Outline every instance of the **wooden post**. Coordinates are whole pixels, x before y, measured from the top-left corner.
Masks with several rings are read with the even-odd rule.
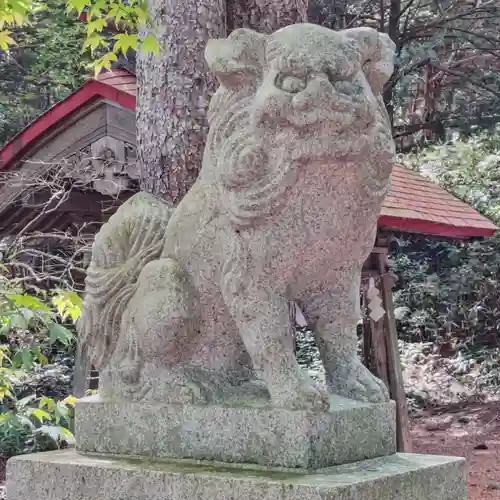
[[[84,397],[89,386],[89,377],[91,369],[90,363],[85,349],[81,346],[79,340],[78,342],[75,359],[75,365],[73,381],[73,392],[75,397],[80,398]]]
[[[383,302],[383,306],[386,312],[384,317],[385,333],[385,337],[387,348],[386,356],[388,364],[388,368],[389,386],[391,397],[396,403],[397,421],[397,446],[399,452],[410,453],[412,448],[409,427],[408,409],[404,385],[401,363],[399,353],[397,331],[392,294],[392,289],[394,282],[394,277],[389,271],[387,264],[387,256],[382,254],[377,254],[378,268],[380,275],[381,290]]]
[[[379,378],[389,387],[389,373],[387,355],[387,351],[386,338],[384,324],[384,318],[378,321],[373,321],[369,316],[365,319],[364,328],[365,364],[370,368],[371,372]],[[367,302],[366,291],[366,287],[363,291],[365,305]]]

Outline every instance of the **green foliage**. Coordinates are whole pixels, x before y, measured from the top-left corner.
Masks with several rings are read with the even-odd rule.
[[[16,45],[12,46],[8,54],[0,49],[0,146],[4,143],[30,121],[81,86],[88,75],[88,70],[85,66],[91,62],[81,51],[85,35],[85,27],[81,22],[66,15],[64,0],[47,0],[32,12],[29,25],[14,28],[10,36],[16,41]]]
[[[27,292],[20,288],[16,280],[11,278],[3,268],[0,277],[0,337],[5,343],[0,348],[0,404],[9,399],[10,408],[0,414],[0,456],[10,456],[15,454],[56,448],[73,440],[70,429],[73,415],[74,398],[70,397],[60,402],[44,396],[31,395],[18,400],[13,389],[14,382],[19,379],[36,364],[45,364],[47,360],[46,351],[55,345],[70,345],[75,339],[71,328],[81,315],[82,299],[72,291],[63,290]]]
[[[394,295],[396,309],[395,313],[400,325],[400,332],[405,340],[432,341],[446,344],[459,341],[465,345],[496,345],[500,317],[500,289],[499,285],[500,273],[500,237],[494,237],[485,242],[477,242],[457,244],[441,241],[410,238],[409,236],[398,239],[398,249],[393,252],[394,264],[393,268],[399,279]]]
[[[406,340],[435,341],[446,347],[456,344],[475,357],[483,346],[496,347],[500,340],[500,234],[483,241],[451,242],[405,236],[399,238],[393,250],[394,270],[399,278],[394,295],[397,317],[402,337]],[[500,139],[497,130],[463,138],[459,138],[449,143],[430,147],[407,159],[412,166],[418,166],[443,186],[498,224],[500,219]]]
[[[485,131],[463,138],[458,138],[445,144],[435,145],[409,157],[409,161],[413,166],[417,166],[426,171],[441,185],[500,225],[500,125],[490,131]]]
[[[11,46],[16,44],[15,43],[11,36],[11,32],[6,28],[8,27],[12,28],[16,26],[21,26],[28,23],[28,17],[33,8],[33,4],[31,0],[2,0],[0,3],[0,50],[8,51]]]
[[[0,276],[0,336],[6,339],[15,339],[18,343],[16,352],[10,361],[14,369],[23,366],[29,368],[35,362],[47,362],[42,353],[44,348],[59,342],[64,345],[68,345],[73,342],[74,336],[71,330],[60,322],[70,319],[75,322],[81,313],[82,299],[73,291],[57,290],[50,293],[40,290],[38,295],[24,291],[16,284],[16,280],[10,279],[5,274]]]
[[[16,401],[12,410],[0,414],[0,456],[7,457],[19,454],[53,450],[74,443],[74,437],[69,429],[73,424],[75,398],[71,397],[67,398],[63,401],[57,402],[51,398],[43,397],[38,399],[33,395]]]
[[[147,9],[147,2],[143,0],[129,0],[125,1],[111,0],[67,0],[67,13],[74,12],[87,23],[86,35],[83,48],[88,49],[96,60],[94,64],[95,72],[99,73],[103,68],[109,69],[113,62],[117,60],[119,54],[126,56],[131,51],[136,51],[140,49],[146,53],[159,54],[159,46],[155,36],[151,31]],[[139,29],[144,34],[141,39],[138,34]]]
[[[129,49],[137,50],[139,43],[138,29],[149,31],[150,27],[148,22],[147,5],[146,0],[129,0],[125,1],[109,0],[67,0],[66,7],[66,14],[76,13],[79,19],[88,23],[83,48],[89,48],[93,54],[100,48],[105,48],[105,53],[96,63],[96,73],[104,67],[108,67],[121,51],[125,56]],[[24,28],[37,22],[37,15],[43,12],[50,12],[56,4],[48,0],[0,0],[0,50],[6,53],[19,43],[12,35],[12,30],[20,27]],[[157,53],[159,48],[154,35],[146,32],[143,47],[146,52]],[[115,42],[109,52],[109,37],[105,31],[109,26],[122,32],[111,37]]]

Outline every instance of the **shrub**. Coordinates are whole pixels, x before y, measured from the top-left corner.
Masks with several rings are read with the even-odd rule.
[[[398,237],[392,248],[393,268],[399,279],[395,289],[394,298],[400,334],[403,339],[413,341],[434,341],[446,348],[454,344],[473,356],[484,346],[498,347],[500,323],[500,235],[482,241],[454,242],[405,235]],[[406,158],[406,163],[422,172],[496,223],[500,224],[500,129],[473,136],[455,139],[449,143],[432,146]]]
[[[0,347],[0,401],[2,408],[0,415],[0,455],[9,457],[15,454],[54,449],[72,443],[73,437],[71,432],[73,415],[74,397],[69,397],[59,402],[42,394],[34,394],[18,399],[14,387],[20,386],[27,372],[37,365],[46,364],[54,349],[71,346],[74,342],[74,325],[81,313],[82,300],[75,292],[64,290],[55,290],[48,292],[40,289],[28,292],[21,287],[18,281],[10,276],[5,268],[0,268],[0,338],[4,343]]]

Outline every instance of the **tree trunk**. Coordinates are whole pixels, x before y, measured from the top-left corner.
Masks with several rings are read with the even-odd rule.
[[[204,51],[207,40],[226,36],[224,0],[149,0],[151,18],[162,53],[156,57],[139,53],[137,69],[138,88],[137,105],[137,141],[138,159],[141,170],[141,189],[159,196],[172,206],[179,202],[194,182],[201,166],[201,160],[208,126],[206,117],[209,100],[216,86],[214,78],[208,74],[204,58]]]
[[[392,40],[396,45],[396,50],[398,57],[401,49],[400,26],[399,28],[401,13],[401,0],[391,0],[389,11],[389,16],[387,33]],[[394,68],[393,76],[386,85],[383,94],[383,99],[390,119],[391,127],[394,127],[394,102],[393,102],[395,87],[395,81],[393,77],[397,74],[399,67],[396,61]]]
[[[323,26],[335,30],[345,29],[347,12],[348,0],[312,0],[309,2],[308,13],[308,18],[309,22]]]
[[[308,0],[227,0],[227,22],[229,32],[242,27],[251,28],[262,33],[270,33],[278,29],[288,25],[307,21]]]

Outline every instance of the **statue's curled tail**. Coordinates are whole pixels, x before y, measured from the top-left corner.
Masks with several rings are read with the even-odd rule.
[[[92,259],[87,271],[85,295],[82,319],[78,328],[80,346],[87,350],[90,361],[97,370],[105,368],[114,352],[120,335],[122,316],[136,290],[138,277],[146,264],[159,258],[163,248],[166,228],[173,210],[164,203],[150,194],[140,192],[133,196],[119,208],[97,234],[92,247]]]

